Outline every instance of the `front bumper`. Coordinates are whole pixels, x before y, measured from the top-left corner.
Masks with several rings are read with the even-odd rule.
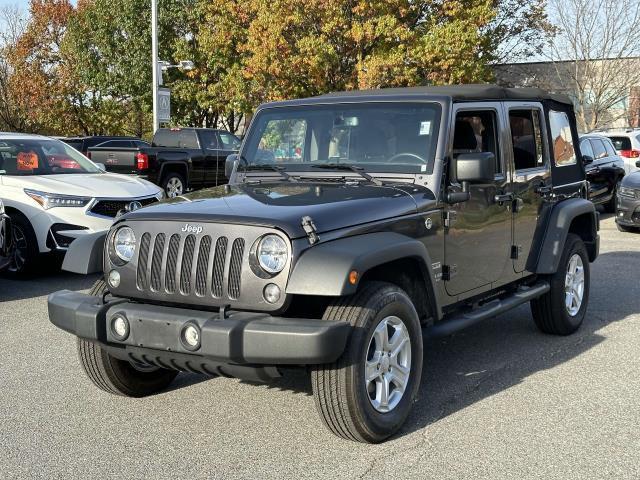
[[[48,299],[49,318],[54,325],[79,337],[97,342],[109,348],[115,356],[138,363],[147,363],[182,370],[182,365],[191,364],[186,369],[215,374],[200,366],[208,364],[265,365],[281,365],[320,364],[334,362],[344,350],[351,327],[348,323],[308,319],[300,319],[273,317],[267,314],[235,311],[228,312],[223,319],[219,312],[205,311],[130,302],[124,299],[116,299],[106,303],[99,297],[63,290],[50,295]],[[187,322],[198,324],[201,342],[198,351],[191,351],[182,346],[181,331]],[[116,339],[110,327],[111,320],[116,313],[123,316],[129,321],[129,336],[122,341]]]
[[[640,226],[640,199],[622,196],[618,194],[617,197],[616,222],[625,226]]]

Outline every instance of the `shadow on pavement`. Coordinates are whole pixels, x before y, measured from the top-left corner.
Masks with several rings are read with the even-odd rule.
[[[0,275],[0,303],[8,301],[26,299],[48,295],[55,291],[66,289],[78,291],[90,288],[100,276],[99,274],[83,275],[75,274],[61,271],[57,265],[53,264],[43,263],[41,270],[29,278],[21,279],[16,279],[12,278],[7,274]]]

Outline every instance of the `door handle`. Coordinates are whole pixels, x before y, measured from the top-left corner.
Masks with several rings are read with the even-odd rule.
[[[494,197],[494,202],[495,202],[501,205],[505,202],[509,202],[514,201],[515,197],[514,193],[510,192],[508,193],[500,194],[496,194]]]

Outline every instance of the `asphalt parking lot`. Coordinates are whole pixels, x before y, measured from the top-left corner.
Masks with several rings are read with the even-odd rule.
[[[340,440],[324,429],[316,413],[308,377],[296,371],[269,385],[257,385],[237,380],[181,374],[170,390],[145,400],[112,396],[96,389],[84,376],[76,358],[75,339],[52,326],[47,318],[46,295],[59,289],[85,290],[98,278],[51,272],[36,280],[23,282],[0,279],[0,478],[318,478],[547,478],[640,478],[640,281],[640,234],[618,233],[611,217],[603,216],[601,256],[592,267],[592,290],[586,322],[575,336],[561,338],[542,335],[536,330],[526,306],[445,339],[427,341],[424,375],[419,397],[403,431],[384,445],[363,445]]]

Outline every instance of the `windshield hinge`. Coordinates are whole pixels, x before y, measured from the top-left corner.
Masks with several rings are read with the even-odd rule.
[[[320,240],[317,231],[315,224],[310,216],[304,216],[301,221],[301,225],[308,237],[310,245],[314,245],[316,243]]]

